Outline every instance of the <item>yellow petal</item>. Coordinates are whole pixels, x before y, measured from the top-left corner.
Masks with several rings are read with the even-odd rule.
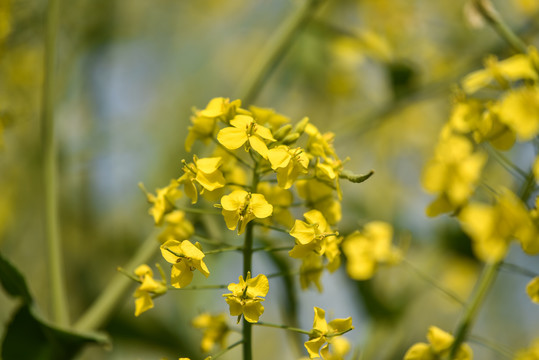
[[[429,345],[425,343],[417,343],[410,347],[410,348],[406,353],[403,360],[436,360],[435,356],[430,349]]]
[[[208,158],[203,158],[196,160],[195,164],[198,171],[201,171],[206,174],[210,174],[216,171],[222,163],[222,158],[220,157],[212,157]]]
[[[278,168],[282,168],[287,167],[292,157],[289,153],[287,146],[281,145],[268,151],[268,159],[270,162],[273,170],[276,170]]]
[[[176,264],[179,257],[171,252],[178,254],[183,254],[182,251],[181,243],[179,241],[175,240],[169,240],[160,246],[161,253],[164,259],[168,262],[172,264]],[[172,252],[166,250],[169,248]]]
[[[315,314],[313,324],[313,330],[319,331],[322,334],[327,334],[328,332],[328,325],[325,319],[325,312],[322,308],[314,307]]]
[[[268,157],[268,150],[267,146],[263,140],[260,137],[256,136],[249,136],[248,138],[250,146],[265,159],[269,158]]]
[[[299,220],[296,220],[294,225],[290,232],[290,235],[297,239],[298,242],[303,245],[307,244],[314,240],[316,234],[313,226]]]
[[[516,90],[510,91],[506,97],[501,102],[499,115],[501,121],[509,126],[522,140],[526,141],[531,139],[539,133],[539,87],[524,86]]]
[[[255,323],[258,322],[260,316],[264,313],[264,307],[260,302],[256,302],[252,301],[254,302],[247,302],[247,303],[243,308],[243,314],[246,320],[251,323]]]
[[[232,150],[240,148],[248,139],[247,133],[243,130],[233,127],[227,127],[220,130],[217,136],[217,140],[226,148]]]
[[[205,256],[203,252],[189,241],[190,240],[184,240],[181,244],[181,253],[187,257],[193,259],[200,260]]]
[[[271,132],[270,129],[266,128],[266,127],[261,125],[257,125],[255,128],[255,134],[260,137],[266,140],[272,141],[276,141],[273,137]]]
[[[146,292],[142,292],[139,297],[136,298],[135,303],[135,316],[139,316],[142,313],[154,307],[154,305],[150,295]]]
[[[273,206],[267,202],[262,194],[252,194],[249,207],[251,208],[254,215],[258,218],[265,218],[271,215],[273,211]]]
[[[185,260],[182,260],[181,262],[173,266],[171,272],[171,285],[177,288],[182,288],[190,284],[193,278],[193,273],[190,269]]]
[[[235,211],[245,204],[246,199],[248,195],[247,191],[241,190],[236,190],[231,193],[222,197],[221,200],[221,204],[224,210],[231,211]]]
[[[253,278],[246,281],[248,287],[246,295],[251,298],[260,297],[265,297],[269,290],[269,283],[267,278],[264,274],[260,274]]]
[[[307,341],[304,344],[308,352],[311,359],[319,357],[319,353],[320,349],[326,342],[325,338],[321,337],[319,337]]]
[[[433,351],[437,354],[439,354],[448,349],[454,341],[454,336],[446,332],[435,326],[431,326],[428,331],[427,338],[431,345]]]

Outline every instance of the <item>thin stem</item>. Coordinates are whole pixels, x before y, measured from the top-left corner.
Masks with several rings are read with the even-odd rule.
[[[220,147],[229,154],[234,157],[237,161],[241,163],[245,166],[250,169],[253,169],[253,166],[245,161],[234,152],[230,150],[221,144],[217,139],[212,137],[212,140]]]
[[[439,290],[448,297],[459,304],[464,305],[465,301],[463,300],[457,295],[453,292],[441,286],[437,283],[436,279],[424,273],[407,260],[403,258],[403,263],[407,265],[411,269],[420,277],[428,283],[434,287]]]
[[[63,270],[63,263],[59,228],[57,176],[57,158],[54,115],[56,95],[55,69],[56,41],[59,24],[59,0],[49,0],[47,12],[44,59],[44,76],[42,94],[42,107],[41,112],[42,134],[43,170],[44,192],[45,233],[47,244],[49,268],[49,278],[51,290],[51,298],[53,318],[56,324],[64,326],[69,325],[69,318],[65,282]]]
[[[254,323],[254,325],[267,327],[278,328],[287,330],[303,334],[310,335],[311,335],[311,331],[304,330],[299,328],[291,327],[287,325],[275,324],[264,322],[260,322]]]
[[[292,250],[293,247],[289,246],[283,246],[281,247],[263,247],[253,248],[253,252],[264,251],[264,252],[268,252],[287,251]]]
[[[248,274],[251,272],[252,268],[253,240],[254,226],[254,222],[250,221],[246,226],[243,250],[243,276],[246,280]],[[247,321],[244,316],[243,321],[243,326],[242,330],[243,336],[243,360],[252,360],[252,328],[251,323]],[[251,187],[256,190],[259,180],[259,176],[257,172],[257,164],[256,162],[252,174],[252,180]]]
[[[218,358],[230,350],[239,345],[243,343],[243,340],[240,340],[230,345],[226,348],[221,350],[210,357],[213,360],[214,360]]]
[[[514,164],[511,160],[497,150],[493,148],[490,143],[486,143],[485,149],[507,170],[513,174],[515,174],[524,179],[527,177],[527,173]]]
[[[243,246],[232,246],[230,247],[217,249],[204,252],[205,255],[215,254],[224,252],[239,251],[243,250]]]
[[[74,325],[75,329],[81,331],[87,331],[96,330],[102,326],[112,314],[115,309],[121,304],[125,295],[129,291],[132,284],[132,280],[121,273],[116,273],[105,289],[89,308]],[[132,273],[138,265],[148,262],[158,252],[159,248],[158,244],[156,240],[157,233],[155,232],[144,241],[124,268],[127,273]]]
[[[254,225],[277,231],[284,233],[289,234],[289,230],[285,229],[272,225],[258,222],[254,222]]]
[[[455,359],[456,356],[461,345],[466,339],[479,310],[487,294],[495,280],[500,262],[487,263],[478,282],[477,288],[468,306],[466,307],[465,312],[459,324],[455,335],[455,339],[451,347],[450,356],[451,360]]]
[[[203,243],[210,245],[221,246],[233,247],[235,245],[231,245],[225,242],[219,241],[215,241],[206,237],[196,234],[195,234],[191,236],[191,238],[200,242]]]
[[[270,40],[266,48],[259,55],[241,86],[239,92],[239,98],[242,99],[242,103],[246,105],[252,104],[259,94],[263,86],[266,81],[277,67],[294,42],[295,39],[301,32],[309,22],[321,5],[327,2],[327,0],[306,0],[302,7],[298,8],[282,26],[277,32],[274,38]]]
[[[481,337],[474,335],[470,335],[469,338],[470,341],[483,346],[495,352],[500,354],[506,358],[508,359],[512,359],[513,357],[513,352],[497,343]]]
[[[181,207],[176,207],[176,209],[180,210],[186,213],[200,214],[207,215],[221,215],[221,212],[213,209],[201,209],[197,208]]]
[[[503,39],[516,51],[522,53],[527,53],[527,46],[512,30],[504,21],[498,13],[492,6],[492,5],[489,1],[488,6],[484,0],[474,0],[474,4],[479,12],[484,18]]]
[[[537,276],[539,276],[539,274],[533,271],[518,265],[510,263],[504,262],[501,265],[500,270],[506,270],[515,272],[523,275],[529,277],[533,278]]]
[[[227,284],[224,284],[220,285],[196,285],[180,288],[178,288],[171,286],[168,287],[169,290],[210,290],[221,289],[225,289],[229,286]]]

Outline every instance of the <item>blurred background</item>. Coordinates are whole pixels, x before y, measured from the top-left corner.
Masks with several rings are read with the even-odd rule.
[[[145,197],[136,184],[142,181],[150,192],[182,174],[180,160],[192,158],[183,148],[192,107],[203,108],[212,97],[237,98],[241,81],[281,25],[303,2],[299,0],[164,0],[148,1],[80,0],[62,3],[57,57],[58,75],[56,131],[58,137],[60,216],[71,319],[77,319],[99,294],[119,265],[124,265],[154,228]],[[481,26],[465,0],[335,0],[323,5],[295,41],[253,104],[272,108],[296,121],[307,115],[320,130],[336,133],[335,147],[340,158],[351,157],[345,168],[361,174],[374,169],[375,175],[363,184],[343,183],[343,219],[337,228],[345,235],[370,220],[384,220],[395,225],[396,241],[410,241],[406,257],[411,264],[466,299],[481,269],[456,221],[450,217],[426,218],[424,209],[432,198],[420,189],[421,168],[431,154],[451,107],[451,88],[468,72],[481,68],[484,57],[491,53],[503,58],[513,53],[489,26]],[[48,315],[50,306],[43,230],[39,108],[41,93],[44,24],[47,0],[0,0],[0,251],[16,265],[25,276],[43,314]],[[300,327],[311,329],[314,305],[326,309],[328,319],[352,316],[355,330],[345,336],[362,351],[364,359],[400,359],[411,344],[423,340],[430,324],[451,332],[456,325],[461,307],[422,279],[410,266],[381,269],[371,281],[353,282],[343,270],[323,276],[324,292],[297,290]],[[112,337],[112,348],[87,347],[78,359],[118,359],[203,358],[198,349],[201,333],[190,326],[191,319],[203,311],[228,311],[220,290],[172,292],[156,300],[156,307],[135,319],[131,292],[104,329]],[[516,273],[501,272],[472,333],[515,350],[527,346],[538,334],[539,313],[523,291],[528,279]],[[539,2],[532,0],[492,1],[509,25],[526,43],[539,46]],[[256,327],[254,338],[255,359],[300,358],[289,332]],[[208,259],[214,285],[237,280],[239,253]],[[279,278],[273,278],[265,305],[267,319],[280,319],[288,296]],[[0,336],[18,303],[0,292]],[[515,246],[508,259],[539,272],[537,257],[526,256]],[[490,164],[487,176],[503,183],[519,186],[500,165]],[[533,155],[527,147],[517,147],[509,154],[527,170]],[[502,359],[490,349],[471,343],[477,359]],[[275,272],[275,265],[264,256],[255,257],[256,272]],[[237,348],[222,359],[237,359],[241,350]]]

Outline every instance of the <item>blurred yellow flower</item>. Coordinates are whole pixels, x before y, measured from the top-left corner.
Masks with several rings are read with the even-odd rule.
[[[158,239],[162,244],[168,240],[181,239],[186,239],[191,237],[194,232],[194,228],[191,222],[185,218],[185,212],[178,210],[174,210],[164,216],[164,220],[163,223],[165,226],[164,230],[158,235]]]
[[[474,252],[479,259],[486,262],[496,262],[501,260],[505,257],[511,240],[515,239],[519,241],[526,252],[533,253],[539,252],[539,242],[537,229],[532,220],[525,206],[519,198],[508,189],[503,189],[494,205],[489,205],[477,203],[471,203],[464,208],[459,215],[459,219],[465,232],[471,237]]]
[[[451,135],[441,139],[435,151],[435,156],[425,166],[422,176],[422,182],[424,189],[431,193],[435,193],[439,196],[431,203],[427,209],[427,215],[432,216],[451,211],[465,204],[468,199],[474,190],[475,185],[478,181],[480,177],[482,169],[486,161],[486,157],[483,153],[473,152],[473,146],[471,142],[463,136],[455,135]]]
[[[156,225],[161,225],[163,220],[164,215],[172,211],[174,208],[175,201],[182,196],[182,192],[178,188],[179,184],[177,180],[172,179],[169,185],[163,188],[158,188],[156,191],[156,195],[147,192],[142,183],[139,183],[139,186],[143,191],[146,195],[148,202],[154,205],[149,209],[149,214],[153,216]]]
[[[202,352],[210,352],[217,342],[221,348],[225,347],[226,338],[230,331],[230,329],[226,321],[225,314],[212,315],[209,313],[203,313],[192,320],[192,326],[203,330],[203,337],[201,343],[201,348]]]
[[[229,306],[230,316],[238,316],[238,323],[242,314],[249,323],[254,323],[258,322],[259,318],[264,312],[264,306],[260,303],[265,300],[261,298],[266,296],[269,290],[269,283],[267,277],[261,273],[252,279],[249,271],[245,280],[240,275],[238,284],[230,283],[227,289],[233,293],[223,295]]]
[[[525,141],[530,140],[536,136],[539,132],[539,86],[524,86],[514,90],[509,91],[501,101],[499,108],[499,113],[500,121],[505,124],[514,131],[521,140]]]
[[[442,330],[435,326],[431,326],[428,331],[427,338],[430,344],[422,343],[416,343],[407,351],[404,357],[404,360],[436,360],[443,356],[449,355],[450,349],[454,340],[454,336]],[[454,359],[463,360],[473,360],[473,353],[471,348],[466,344],[462,344],[458,350]]]
[[[154,307],[153,298],[163,294],[167,291],[166,283],[163,279],[160,283],[153,278],[153,273],[151,269],[148,265],[144,264],[137,267],[134,272],[136,276],[140,279],[141,285],[136,289],[134,294],[135,300],[135,316],[138,316],[142,313]]]
[[[518,54],[504,60],[500,61],[492,55],[485,59],[485,69],[479,70],[471,73],[462,80],[462,86],[465,92],[469,93],[473,93],[483,88],[489,86],[494,80],[504,89],[508,87],[510,81],[525,79],[537,81],[539,77],[532,60],[527,54]]]
[[[514,360],[539,360],[539,338],[536,338],[532,343],[529,348],[521,350],[517,352],[514,358]]]
[[[333,194],[334,190],[329,186],[327,184],[315,179],[309,180],[298,180],[296,183],[296,188],[298,192],[298,195],[306,201],[308,207],[320,211],[330,225],[334,225],[340,221],[342,216],[342,211],[340,202],[334,198]]]
[[[202,252],[200,244],[197,242],[194,246],[188,239],[181,242],[176,240],[169,240],[160,246],[162,257],[168,262],[173,264],[171,272],[171,285],[177,288],[182,288],[190,284],[192,280],[194,270],[198,270],[206,277],[208,277],[210,273],[203,259],[206,255]]]
[[[252,117],[248,115],[238,115],[230,121],[230,127],[227,127],[220,130],[217,136],[218,141],[225,147],[230,150],[238,149],[247,142],[249,146],[246,147],[247,152],[251,147],[264,158],[267,159],[268,153],[268,148],[265,141],[275,141],[270,130],[262,125],[256,123]]]
[[[527,284],[526,291],[532,302],[539,304],[539,276],[537,276],[534,278]]]
[[[267,202],[262,194],[252,193],[242,190],[234,190],[231,194],[223,196],[221,199],[222,212],[227,226],[230,230],[235,230],[238,226],[238,235],[243,233],[248,222],[256,218],[262,219],[271,215],[273,211],[273,206]]]
[[[335,337],[343,334],[353,329],[351,316],[345,319],[335,319],[327,323],[324,310],[314,306],[315,317],[314,315],[313,327],[308,341],[304,343],[311,359],[321,356],[324,360],[339,359],[339,357],[335,357],[338,352],[330,353],[329,348],[330,343],[332,344],[335,339]],[[336,351],[343,350],[342,343],[337,345],[339,347]]]
[[[250,110],[257,123],[261,125],[269,125],[272,131],[276,131],[278,129],[282,126],[290,122],[290,118],[283,115],[275,112],[273,109],[257,107],[258,106],[249,106],[249,110]]]
[[[379,221],[375,221],[366,224],[362,232],[356,231],[345,238],[342,247],[347,260],[347,273],[352,279],[359,280],[365,280],[371,278],[374,274],[379,264],[394,264],[398,262],[401,256],[400,251],[391,246],[393,235],[393,229],[391,225],[387,223]]]

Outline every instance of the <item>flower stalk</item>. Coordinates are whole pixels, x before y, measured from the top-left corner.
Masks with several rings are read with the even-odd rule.
[[[49,0],[47,11],[44,58],[44,76],[42,92],[42,105],[41,112],[44,198],[45,234],[47,243],[49,274],[49,278],[51,289],[52,316],[56,324],[64,326],[69,325],[69,320],[63,264],[59,226],[57,178],[57,147],[55,135],[54,109],[56,98],[55,64],[56,54],[56,41],[59,24],[59,0]]]

